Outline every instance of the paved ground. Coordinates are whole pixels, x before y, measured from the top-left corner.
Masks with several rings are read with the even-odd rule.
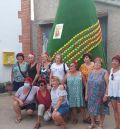
[[[12,96],[11,96],[7,94],[0,94],[0,129],[33,129],[35,122],[36,118],[35,114],[33,117],[28,117],[24,111],[23,113],[23,121],[20,123],[19,124],[15,123],[15,115],[12,108]],[[114,122],[113,113],[111,110],[111,115],[106,117],[105,122],[105,129],[114,129]],[[67,125],[67,129],[86,129],[88,125],[89,124],[83,124],[81,120],[80,120],[78,124],[77,125],[73,125],[69,122]],[[43,123],[41,129],[59,129],[59,127],[54,125],[53,122],[49,122],[47,123]]]

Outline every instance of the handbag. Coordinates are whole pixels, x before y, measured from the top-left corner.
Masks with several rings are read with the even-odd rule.
[[[17,62],[18,67],[20,72],[25,79],[26,76],[21,70],[19,63]]]

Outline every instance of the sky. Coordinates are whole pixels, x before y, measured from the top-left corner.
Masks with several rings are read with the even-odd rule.
[[[34,8],[33,4],[34,0],[31,0],[31,20],[34,20]]]

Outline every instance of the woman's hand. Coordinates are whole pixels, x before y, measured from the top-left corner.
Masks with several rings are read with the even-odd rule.
[[[21,108],[24,104],[23,101],[19,99],[19,104]]]
[[[105,95],[103,98],[103,102],[106,102],[108,100],[108,96]]]
[[[88,95],[85,95],[85,101],[88,101]]]

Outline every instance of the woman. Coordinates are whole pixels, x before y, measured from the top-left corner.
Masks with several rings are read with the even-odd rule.
[[[26,77],[24,83],[24,85],[18,89],[18,90],[13,98],[13,107],[16,114],[16,122],[19,122],[17,123],[21,122],[22,119],[21,110],[25,109],[27,111],[28,115],[32,115],[35,109],[36,109],[35,96],[39,88],[40,87],[34,86],[32,86],[32,79],[30,77]]]
[[[92,57],[90,53],[85,53],[83,56],[83,60],[84,62],[80,67],[79,69],[84,76],[85,78],[86,84],[88,81],[88,76],[90,72],[94,69],[94,62],[92,62]],[[86,109],[85,108],[81,108],[81,113],[83,118],[83,122],[86,123],[91,123],[89,115],[87,118],[87,114],[88,114]],[[85,98],[85,87],[84,85],[83,92]]]
[[[35,55],[31,53],[28,55],[28,61],[29,65],[28,63],[28,68],[27,72],[28,76],[32,78],[33,82],[32,81],[32,85],[36,85],[37,84],[37,80],[39,72],[39,67],[37,63],[35,61]]]
[[[100,122],[98,126],[98,129],[103,129],[104,119],[106,114],[109,114],[109,108],[107,104],[107,97],[106,95],[108,91],[108,72],[104,69],[102,67],[102,59],[100,57],[96,57],[94,61],[95,65],[94,66],[94,70],[90,72],[88,79],[88,87],[86,89],[86,97],[85,97],[87,101],[87,97],[88,99],[88,111],[90,115],[91,119],[91,125],[87,127],[89,128],[87,129],[92,129],[96,127],[95,122],[95,118],[99,116],[100,116]]]
[[[48,85],[49,83],[50,72],[51,62],[49,61],[49,57],[47,53],[46,52],[42,54],[41,57],[42,61],[40,65],[39,72],[39,81],[41,79],[45,79],[47,82]]]
[[[65,76],[65,75],[69,69],[66,64],[62,61],[62,57],[61,54],[57,53],[59,54],[56,54],[55,58],[55,62],[51,65],[51,72],[50,77],[55,76],[57,76],[60,80],[62,84]]]
[[[81,72],[85,77],[86,83],[88,80],[88,76],[91,70],[92,71],[94,68],[94,62],[92,62],[92,58],[90,53],[87,53],[83,55],[83,59],[84,63],[80,66],[80,70]]]
[[[66,129],[65,121],[64,120],[64,116],[69,110],[69,108],[67,102],[67,94],[66,90],[65,90],[63,85],[60,85],[60,81],[58,77],[53,76],[51,82],[52,86],[51,93],[51,98],[52,102],[51,106],[53,111],[52,116],[52,118],[56,124],[57,123],[59,126],[60,124],[61,129]]]
[[[111,97],[112,105],[114,112],[114,114],[116,125],[115,129],[120,129],[120,55],[116,55],[116,56],[112,58],[112,67],[109,78],[108,92],[108,96],[109,96]]]
[[[38,115],[36,124],[34,128],[35,129],[39,129],[40,125],[41,127],[41,123],[42,117],[43,117],[45,121],[46,121],[50,120],[51,116],[50,117],[51,114],[50,113],[51,99],[50,93],[47,89],[47,84],[46,80],[40,80],[38,83],[40,88],[39,89],[37,93],[36,98],[38,106]]]
[[[24,54],[23,53],[19,53],[16,55],[17,63],[13,65],[11,75],[11,82],[13,82],[13,90],[16,91],[22,86],[23,86],[24,82],[24,78],[25,78],[28,66],[28,65],[24,60]]]
[[[71,109],[71,113],[72,123],[75,124],[78,122],[77,115],[77,108],[79,108],[84,107],[83,94],[83,82],[86,86],[85,81],[85,80],[81,73],[82,72],[80,72],[76,70],[77,68],[77,64],[78,63],[74,62],[70,64],[70,70],[66,75],[65,80],[67,80],[67,85],[68,95],[69,105]]]

